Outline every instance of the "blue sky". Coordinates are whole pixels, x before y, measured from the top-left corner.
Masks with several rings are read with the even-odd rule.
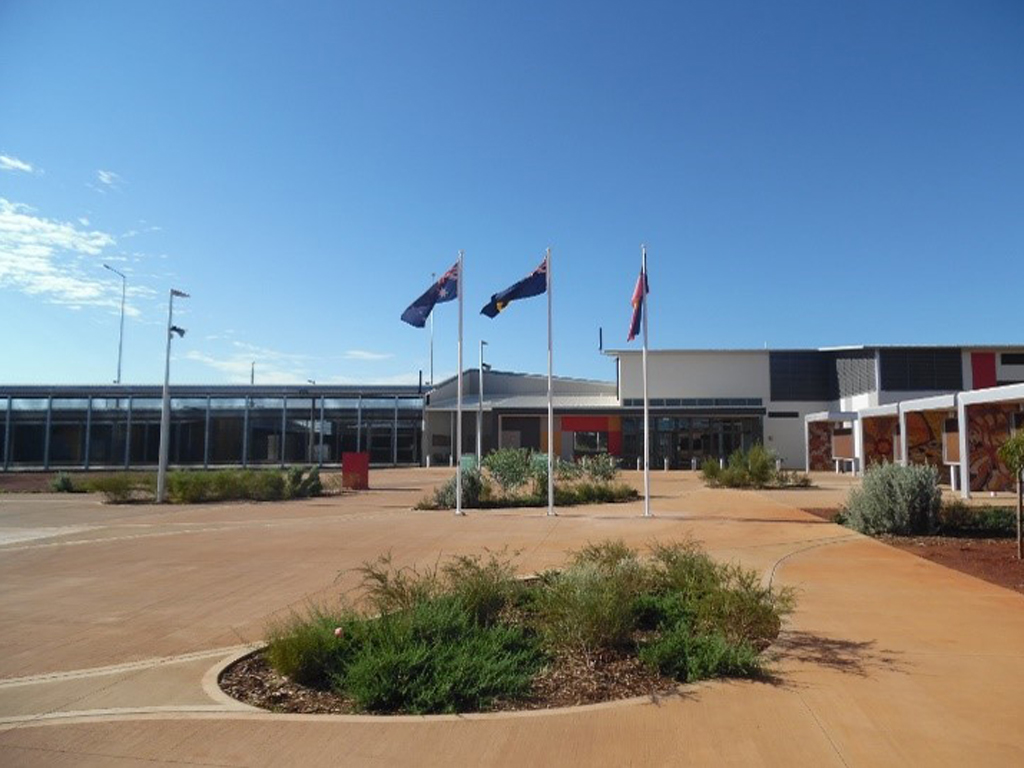
[[[864,343],[1019,342],[1024,226],[1024,5],[1015,0],[868,2],[478,3],[39,2],[4,0],[0,11],[0,383],[104,383],[115,378],[120,281],[100,266],[108,262],[130,277],[123,380],[131,384],[161,381],[168,288],[190,291],[177,319],[189,334],[174,345],[173,382],[247,381],[253,359],[258,382],[402,382],[428,367],[428,335],[399,322],[399,314],[463,249],[466,254],[466,365],[475,365],[478,339],[488,339],[487,359],[499,369],[543,372],[546,365],[545,301],[519,301],[493,321],[478,314],[490,295],[525,276],[553,248],[556,374],[612,379],[613,365],[596,351],[599,326],[608,348],[624,347],[641,241],[650,249],[651,347],[784,347]],[[436,309],[436,377],[455,372],[456,306],[449,302]]]

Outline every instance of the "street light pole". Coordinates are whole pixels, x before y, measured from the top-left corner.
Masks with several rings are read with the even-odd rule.
[[[478,398],[477,429],[476,442],[477,463],[478,469],[482,464],[482,436],[483,414],[484,380],[484,372],[483,349],[485,345],[489,345],[487,341],[481,340],[479,345]]]
[[[189,298],[189,294],[173,288],[170,290],[165,363],[165,373],[162,397],[162,406],[159,451],[158,479],[157,486],[157,503],[164,503],[166,496],[166,478],[169,448],[170,415],[169,373],[171,342],[174,332],[182,338],[185,334],[185,329],[173,325],[173,306],[175,297],[184,298]]]
[[[125,310],[126,284],[126,276],[121,272],[106,264],[102,264],[104,268],[119,276],[122,281],[122,292],[120,312],[120,324],[117,369],[117,377],[114,384],[121,384],[122,364],[123,338]]]

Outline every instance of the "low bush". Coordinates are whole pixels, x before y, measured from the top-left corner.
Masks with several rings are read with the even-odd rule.
[[[937,473],[934,467],[915,465],[904,466],[887,463],[873,466],[865,473],[861,489],[853,489],[850,493],[843,512],[845,524],[865,534],[892,534],[907,535],[932,533],[936,530],[941,499]]]
[[[811,487],[810,478],[805,474],[776,469],[777,457],[774,452],[760,444],[755,444],[747,450],[738,449],[731,454],[725,468],[713,459],[707,459],[703,462],[701,470],[702,479],[707,486],[730,488],[758,488]]]
[[[318,469],[295,468],[286,475],[278,469],[173,470],[167,474],[167,499],[173,503],[188,504],[234,500],[275,501],[321,495],[323,491]],[[103,493],[108,502],[117,503],[154,500],[156,491],[156,473],[119,472],[97,475],[76,485],[75,490],[85,490]]]
[[[60,471],[49,483],[49,491],[56,493],[73,493],[79,490],[75,485],[71,476],[66,472]]]
[[[1016,536],[1016,512],[1010,507],[971,507],[959,501],[952,502],[943,503],[938,514],[937,533],[944,536],[990,538],[1010,538]]]
[[[580,463],[586,476],[593,482],[609,482],[613,480],[617,477],[619,470],[617,459],[607,453],[600,453],[592,456],[584,457]]]
[[[479,507],[487,489],[484,477],[478,469],[462,470],[462,508],[469,508]],[[455,509],[457,496],[457,477],[453,476],[433,492],[433,496],[423,500],[416,506],[421,509]]]
[[[529,448],[503,448],[492,452],[484,458],[483,465],[504,495],[513,494],[529,481],[531,474],[531,460]]]
[[[722,471],[722,468],[717,460],[706,458],[701,465],[701,472],[702,478],[707,485],[714,485],[717,481]]]
[[[133,501],[150,500],[155,497],[156,483],[156,477],[154,473],[118,472],[107,474],[98,475],[87,480],[83,485],[87,491],[102,493],[107,501],[113,503],[125,503]]]
[[[777,636],[782,617],[792,609],[792,591],[762,588],[756,572],[715,563],[693,542],[654,545],[648,558],[618,540],[589,545],[573,554],[564,570],[547,572],[529,583],[516,580],[512,561],[504,551],[481,556],[460,556],[429,568],[396,567],[388,554],[362,567],[363,589],[370,615],[361,615],[346,607],[334,613],[312,607],[304,620],[294,616],[271,627],[266,657],[278,672],[308,686],[333,689],[364,711],[427,713],[486,709],[496,701],[511,702],[530,697],[534,680],[544,665],[579,656],[589,665],[633,655],[662,675],[684,682],[718,676],[756,676],[764,671],[759,652]]]
[[[408,611],[389,614],[364,624],[361,642],[343,671],[334,674],[334,685],[355,699],[360,709],[372,712],[403,711],[416,714],[471,711],[485,709],[496,699],[515,699],[525,695],[543,659],[537,644],[521,627],[479,624],[457,599],[446,596],[418,604]]]

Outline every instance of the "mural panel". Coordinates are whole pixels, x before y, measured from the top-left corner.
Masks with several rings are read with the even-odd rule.
[[[863,430],[865,466],[887,462],[892,463],[894,459],[894,445],[893,436],[898,427],[898,417],[894,416],[863,418]]]
[[[1017,404],[988,404],[968,407],[968,436],[970,455],[971,491],[1006,491],[1016,489],[1012,473],[998,457],[998,448],[1009,438],[1013,421],[1013,416],[1018,410]]]
[[[832,426],[830,422],[822,421],[820,422],[809,422],[808,427],[808,447],[809,467],[811,471],[827,471],[833,469],[833,462],[831,452],[831,438]]]

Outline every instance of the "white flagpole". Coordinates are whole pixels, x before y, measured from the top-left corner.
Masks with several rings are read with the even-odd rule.
[[[551,251],[549,247],[546,252],[546,271],[548,322],[548,379],[547,383],[548,409],[548,454],[547,458],[548,476],[548,516],[554,516],[554,481],[553,477],[554,467],[554,431],[553,408],[552,379],[553,357],[552,310],[552,280]]]
[[[429,365],[430,375],[430,387],[433,388],[434,382],[434,327],[433,312],[431,312],[429,317],[430,323]],[[431,274],[432,283],[436,283],[436,273]]]
[[[464,295],[463,272],[463,252],[460,249],[458,263],[458,305],[459,309],[458,332],[458,351],[457,355],[458,371],[457,415],[456,458],[457,465],[456,482],[456,515],[463,515],[462,504],[462,411],[463,391],[463,309]]]
[[[642,282],[641,289],[643,336],[642,357],[644,408],[643,414],[644,424],[644,517],[651,517],[650,504],[650,448],[648,374],[648,362],[647,358],[648,344],[648,311],[646,259],[646,247],[642,243]]]

